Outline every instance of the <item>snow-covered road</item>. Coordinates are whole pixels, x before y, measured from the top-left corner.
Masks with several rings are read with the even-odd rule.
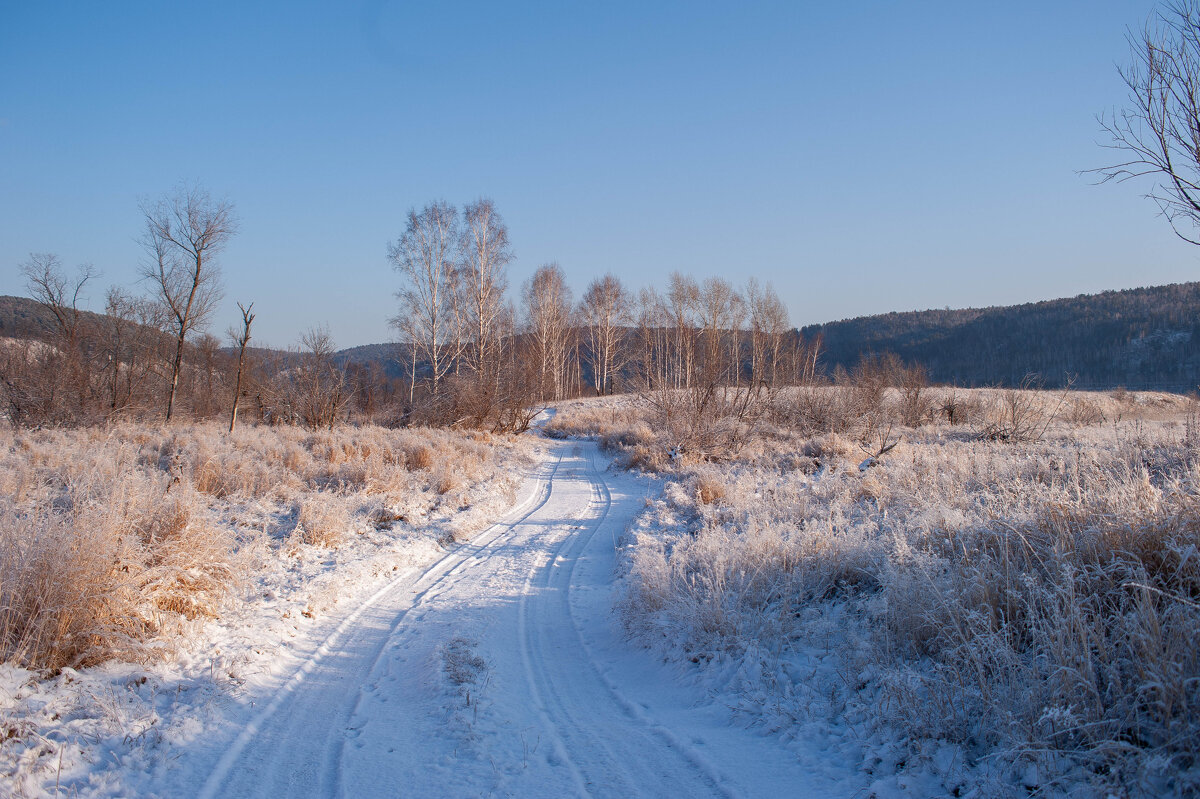
[[[542,796],[792,796],[825,793],[775,739],[729,725],[727,713],[672,680],[672,672],[640,651],[629,652],[611,615],[616,541],[642,504],[647,485],[630,475],[605,470],[608,461],[591,442],[546,441],[544,457],[526,482],[521,500],[505,519],[424,569],[403,573],[366,601],[330,621],[326,637],[288,680],[249,709],[241,733],[219,749],[182,753],[161,791],[165,795],[198,794],[203,797]]]

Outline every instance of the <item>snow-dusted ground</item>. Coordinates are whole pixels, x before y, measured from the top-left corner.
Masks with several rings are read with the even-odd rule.
[[[93,701],[107,706],[98,728],[92,711],[89,741],[58,748],[60,771],[0,786],[4,793],[231,797],[346,796],[849,796],[863,793],[868,782],[842,747],[829,751],[816,739],[802,758],[776,738],[731,724],[730,698],[706,693],[623,638],[612,612],[617,545],[629,522],[659,489],[646,478],[607,469],[608,461],[591,442],[545,441],[513,507],[502,521],[451,550],[393,556],[389,581],[386,556],[358,566],[376,580],[346,578],[344,596],[311,619],[247,620],[238,643],[231,634],[227,653],[208,650],[210,680],[197,679],[198,663],[183,671],[116,664],[84,673],[66,672],[52,684],[30,684],[16,670],[4,674],[10,725],[20,726],[13,707],[48,716],[56,701],[64,713]],[[69,718],[50,730],[69,738]]]

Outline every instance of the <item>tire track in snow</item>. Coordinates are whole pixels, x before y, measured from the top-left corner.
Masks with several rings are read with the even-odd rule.
[[[728,786],[728,781],[715,766],[668,728],[653,718],[636,703],[628,699],[598,665],[599,661],[588,644],[568,596],[568,607],[579,643],[596,675],[605,685],[613,699],[621,706],[628,715],[643,724],[669,746],[683,756],[709,779],[714,787],[721,795],[734,799],[739,795]],[[602,496],[607,508],[612,506],[611,492],[600,470],[595,465],[594,451],[590,458],[591,474],[595,476],[593,486]],[[577,557],[572,562],[568,583],[573,587],[577,585],[576,571],[581,559]],[[585,550],[599,528],[597,527],[589,538],[581,544],[580,551]],[[613,530],[612,545],[615,552],[618,541],[617,533]]]
[[[606,527],[613,504],[612,494],[594,462],[594,453],[589,452],[586,471],[591,493],[587,508],[596,516],[559,541],[548,560],[534,564],[525,581],[519,618],[519,635],[526,675],[532,696],[559,757],[570,770],[580,794],[630,795],[732,796],[720,774],[710,764],[625,699],[602,672],[586,641],[570,600],[578,567],[598,533]]]
[[[547,504],[553,492],[553,484],[563,460],[561,452],[545,480],[539,480],[539,486],[535,494],[540,499],[527,511],[522,511],[518,519],[496,525],[501,528],[500,532],[486,541],[471,545],[471,551],[467,553],[452,567],[414,597],[411,607],[398,614],[385,639],[380,645],[372,661],[367,677],[356,694],[354,703],[346,715],[347,721],[359,713],[364,699],[371,692],[364,690],[378,683],[380,664],[386,654],[396,649],[424,616],[413,612],[432,602],[458,584],[470,574],[471,570],[486,560],[481,554],[513,537],[518,528]],[[340,735],[335,758],[328,762],[324,773],[331,778],[324,796],[341,796],[342,764],[345,758],[346,737]]]
[[[511,537],[521,524],[546,505],[552,494],[553,481],[564,459],[561,453],[547,475],[537,474],[535,489],[526,500],[508,512],[510,520],[497,523],[466,544],[455,548],[426,568],[409,567],[351,611],[315,649],[276,692],[265,709],[249,721],[215,765],[197,795],[201,799],[235,796],[281,797],[295,794],[310,795],[314,784],[321,784],[322,795],[333,796],[340,779],[340,763],[345,725],[334,723],[329,711],[343,721],[351,717],[361,701],[362,691],[356,693],[353,705],[334,701],[334,707],[296,708],[294,701],[287,720],[276,720],[276,714],[323,669],[333,669],[335,681],[348,681],[358,674],[368,677],[375,669],[390,640],[412,610],[461,564],[482,562],[481,554],[504,537]],[[418,591],[407,606],[385,612],[393,613],[388,632],[369,655],[369,664],[365,670],[359,662],[349,675],[346,666],[328,664],[359,631],[355,629],[366,613],[377,609],[405,589]],[[311,752],[315,745],[313,723],[326,730],[321,753]],[[276,782],[267,784],[253,765],[268,762]],[[321,762],[325,768],[314,774],[313,763]],[[271,724],[285,728],[268,735]],[[258,743],[258,749],[246,752],[252,741]],[[336,747],[336,759],[331,762],[330,747]],[[316,699],[328,698],[328,692],[317,692]],[[248,783],[236,781],[243,776],[253,777]],[[275,752],[261,751],[272,746]]]

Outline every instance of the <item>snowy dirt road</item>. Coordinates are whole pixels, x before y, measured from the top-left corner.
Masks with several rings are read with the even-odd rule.
[[[636,477],[607,470],[608,461],[591,442],[547,441],[540,464],[526,481],[521,500],[507,518],[447,554],[427,569],[404,574],[329,625],[330,632],[289,679],[247,707],[240,734],[218,747],[181,754],[156,793],[208,797],[559,796],[826,796],[831,785],[808,772],[775,739],[729,725],[727,712],[673,681],[671,672],[642,651],[629,651],[612,618],[612,590],[617,541],[650,489]]]

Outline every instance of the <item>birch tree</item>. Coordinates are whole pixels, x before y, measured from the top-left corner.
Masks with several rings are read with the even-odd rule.
[[[616,276],[611,273],[592,281],[582,297],[579,308],[580,318],[587,330],[589,348],[588,357],[593,373],[593,385],[598,395],[612,394],[614,378],[624,364],[624,327],[630,322],[631,300],[629,294]]]
[[[569,334],[572,299],[563,271],[556,262],[540,266],[523,288],[526,324],[531,341],[532,355],[538,367],[538,385],[540,400],[560,399],[565,395],[567,356],[571,345]]]
[[[784,341],[788,326],[788,313],[786,307],[770,285],[762,286],[752,277],[746,284],[745,297],[748,310],[751,336],[751,376],[757,386],[773,388],[777,385]]]
[[[503,296],[507,286],[506,269],[513,257],[509,244],[507,228],[491,200],[483,199],[464,207],[461,248],[463,258],[460,284],[463,295],[464,328],[471,341],[464,352],[464,359],[480,383],[494,387],[499,367],[504,307]]]
[[[667,294],[667,309],[673,328],[672,357],[675,387],[685,387],[690,385],[694,369],[695,349],[695,315],[700,296],[699,287],[693,278],[674,271],[670,276]]]
[[[642,390],[658,388],[666,382],[665,369],[665,345],[666,311],[661,298],[653,287],[645,287],[639,291],[634,312],[639,380]]]
[[[702,366],[705,384],[716,384],[727,381],[735,382],[738,369],[736,358],[726,358],[722,345],[725,332],[729,331],[736,340],[741,321],[744,317],[744,305],[741,297],[729,282],[720,278],[713,277],[705,280],[701,289],[697,306],[703,346],[704,360]]]
[[[434,401],[438,399],[443,379],[453,366],[462,349],[462,318],[457,280],[459,275],[458,250],[461,240],[458,215],[454,207],[444,202],[436,202],[419,211],[409,210],[406,229],[397,242],[389,245],[388,258],[402,279],[402,285],[396,296],[400,302],[400,313],[394,322],[401,331],[410,335],[415,349],[414,360],[419,357],[429,369],[429,392]]]

